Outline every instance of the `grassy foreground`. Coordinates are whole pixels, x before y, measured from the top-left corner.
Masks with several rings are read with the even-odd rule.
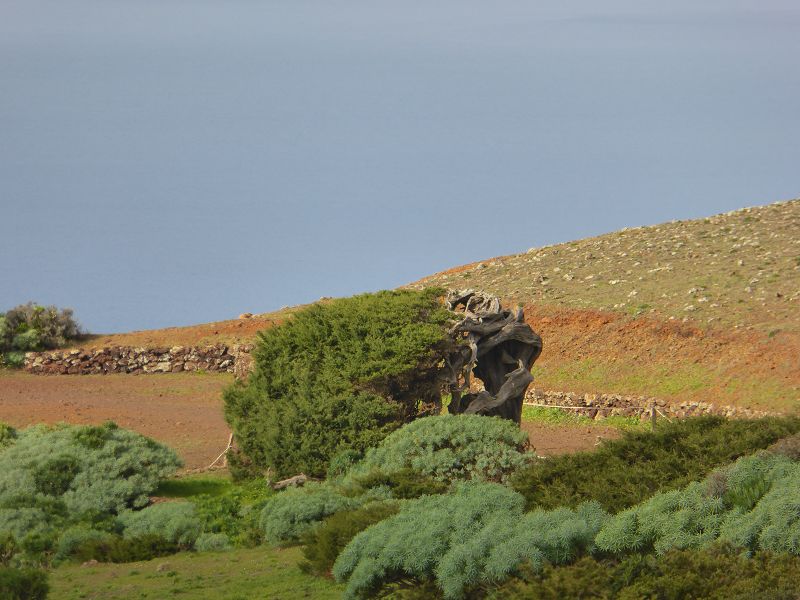
[[[135,599],[162,600],[167,598],[237,600],[286,600],[304,598],[320,599],[339,598],[344,588],[327,579],[304,574],[298,566],[302,558],[301,548],[276,549],[266,546],[250,549],[239,549],[222,553],[184,553],[143,562],[120,564],[100,564],[92,566],[63,566],[53,571],[50,577],[51,591],[49,598],[56,600],[124,600]]]

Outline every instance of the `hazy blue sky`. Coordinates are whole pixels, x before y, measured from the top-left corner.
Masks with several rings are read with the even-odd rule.
[[[398,286],[450,266],[631,226],[695,217],[800,196],[800,5],[795,1],[665,1],[283,0],[0,0],[0,309],[31,299],[71,306],[92,331],[114,331],[211,321],[318,299]]]

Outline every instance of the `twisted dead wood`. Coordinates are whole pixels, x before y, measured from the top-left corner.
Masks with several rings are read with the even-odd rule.
[[[447,360],[451,398],[449,411],[454,414],[477,414],[502,417],[520,423],[523,399],[526,391],[533,379],[530,369],[542,351],[542,339],[524,321],[523,311],[520,307],[514,312],[502,309],[498,299],[472,290],[449,292],[446,301],[448,309],[455,311],[463,310],[464,318],[451,329],[450,333],[457,342],[462,342]],[[469,392],[473,373],[484,383],[484,390],[477,392]]]

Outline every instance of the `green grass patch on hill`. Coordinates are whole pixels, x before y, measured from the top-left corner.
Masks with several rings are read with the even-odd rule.
[[[154,496],[170,498],[188,498],[199,495],[218,496],[222,495],[231,490],[232,483],[226,475],[211,476],[207,475],[187,477],[162,481],[154,492]]]
[[[641,395],[666,399],[675,398],[700,398],[720,404],[739,404],[750,408],[776,411],[797,409],[794,400],[800,392],[791,382],[763,375],[755,376],[739,375],[731,379],[720,370],[712,369],[700,364],[676,362],[670,365],[656,365],[630,360],[605,361],[596,357],[577,360],[567,360],[556,365],[536,364],[532,370],[538,386],[543,388],[579,391],[588,390],[612,391],[626,395]]]
[[[578,414],[574,411],[566,409],[532,406],[523,406],[522,415],[522,420],[526,421],[555,426],[583,426],[600,425],[614,427],[624,430],[637,430],[650,428],[649,421],[644,421],[635,416],[629,416],[615,415],[597,420],[592,419],[587,416]]]

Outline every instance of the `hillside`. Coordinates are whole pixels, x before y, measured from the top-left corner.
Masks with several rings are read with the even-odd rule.
[[[538,387],[587,393],[600,392],[657,396],[677,401],[699,400],[779,410],[795,410],[800,396],[800,210],[800,199],[731,212],[703,219],[628,229],[592,238],[542,248],[462,266],[426,278],[408,287],[478,288],[525,306],[528,320],[545,340],[545,349],[535,369]]]
[[[597,237],[541,248],[533,248],[522,254],[500,257],[452,269],[423,279],[418,284],[448,287],[472,287],[527,303],[613,311],[630,315],[647,315],[733,328],[753,328],[769,333],[778,330],[800,331],[800,199],[760,207],[748,208],[699,220],[672,222],[654,226],[631,228]]]

